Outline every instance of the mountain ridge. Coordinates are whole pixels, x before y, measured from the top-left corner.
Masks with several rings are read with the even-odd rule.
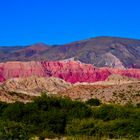
[[[123,38],[117,37],[107,37],[103,36],[105,37],[99,37],[87,39],[66,44],[62,45],[47,45],[42,43],[38,43],[33,45],[31,45],[24,47],[18,47],[13,49],[8,47],[0,47],[0,54],[1,54],[0,58],[0,62],[15,61],[33,61],[31,60],[38,61],[54,61],[65,60],[73,58],[73,60],[80,61],[84,63],[96,65],[94,66],[99,67],[106,67],[121,68],[125,69],[126,68],[140,68],[140,40]]]

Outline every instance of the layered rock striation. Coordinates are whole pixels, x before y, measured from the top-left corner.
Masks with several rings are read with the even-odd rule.
[[[40,61],[42,62],[37,61],[23,62],[17,61],[12,62],[0,63],[0,82],[2,82],[8,79],[21,77],[22,78],[31,77],[29,76],[48,77],[56,77],[64,80],[68,82],[74,83],[81,82],[90,82],[90,83],[98,81],[103,81],[107,79],[111,74],[119,74],[119,75],[131,77],[140,79],[140,69],[119,69],[103,67],[104,68],[98,68],[90,64],[85,64],[78,61]]]

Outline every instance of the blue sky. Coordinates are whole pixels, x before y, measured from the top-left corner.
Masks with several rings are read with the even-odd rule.
[[[47,44],[62,44],[74,41],[88,38],[98,36],[117,36],[122,37],[135,38],[140,39],[140,0],[0,0],[0,46],[17,45],[23,45],[32,44],[38,42],[43,42]]]

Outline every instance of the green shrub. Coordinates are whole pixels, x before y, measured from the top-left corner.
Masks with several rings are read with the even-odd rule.
[[[140,122],[131,120],[132,119],[119,119],[111,121],[110,121],[104,125],[105,134],[109,136],[111,138],[115,138],[126,137],[132,139],[132,138],[136,138],[137,136],[137,139],[140,135],[140,130],[139,125],[140,127]]]
[[[9,105],[4,109],[3,114],[2,113],[3,118],[10,120],[20,121],[24,115],[24,110],[23,112],[24,104],[20,102],[16,102],[16,103],[7,104]]]
[[[127,105],[123,106],[110,104],[110,105],[103,104],[98,107],[89,106],[90,103],[97,105],[97,100],[93,99],[86,102],[86,103],[78,101],[74,101],[68,98],[55,97],[51,96],[43,95],[41,97],[37,97],[34,101],[26,104],[18,102],[8,104],[0,102],[0,139],[22,139],[26,140],[27,139],[38,138],[43,139],[46,137],[52,138],[66,135],[67,136],[78,137],[76,136],[84,137],[82,136],[89,137],[101,138],[104,137],[121,139],[119,138],[125,137],[137,139],[140,137],[140,107]]]
[[[119,139],[123,137],[126,138],[130,138],[130,139],[134,138],[138,138],[140,135],[140,122],[135,122],[128,119],[123,119],[125,120],[119,119],[110,121],[106,122],[105,122],[101,120],[95,120],[91,118],[87,119],[81,119],[83,120],[75,119],[70,122],[72,123],[67,124],[66,130],[67,134],[67,135],[74,136],[92,136],[101,138],[103,137],[107,137],[112,139],[113,138]]]
[[[6,103],[2,102],[0,102],[0,116],[1,116],[3,112],[8,105]]]
[[[115,105],[104,105],[106,104],[102,105],[98,108],[94,108],[93,111],[93,117],[99,119],[103,119],[101,120],[107,121],[116,119],[121,118],[128,118],[132,112],[132,110],[124,107],[123,106]]]
[[[67,134],[70,135],[85,135],[89,136],[97,134],[95,133],[96,131],[96,127],[97,121],[92,119],[81,119],[83,120],[78,119],[74,119],[67,125],[66,130]]]
[[[34,134],[34,128],[36,128],[30,125],[26,125],[18,122],[12,121],[0,121],[0,139],[4,139],[2,138],[9,139],[16,139],[21,140],[25,139],[23,140],[28,140],[32,135],[33,132]]]
[[[88,99],[90,100],[86,101],[86,105],[87,104],[91,106],[97,106],[101,105],[101,101],[100,100],[96,98],[91,98],[93,99]]]
[[[68,113],[68,118],[81,118],[79,119],[90,117],[92,115],[92,111],[90,107],[86,106],[85,104],[81,102],[76,101],[72,103],[74,104],[73,105],[71,109],[69,109],[67,113]]]

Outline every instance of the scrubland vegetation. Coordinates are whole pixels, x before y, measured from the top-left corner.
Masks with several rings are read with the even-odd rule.
[[[25,104],[20,102],[10,103],[6,103],[0,102],[0,139],[5,140],[30,140],[36,138],[42,140],[45,138],[66,137],[70,140],[95,139],[107,138],[110,139],[140,139],[140,106],[135,105],[135,106],[129,104],[124,106],[117,105],[111,104],[103,104],[97,99],[93,99],[86,102],[74,101],[68,98],[53,97],[45,95],[41,95],[43,96],[35,98],[33,102],[30,102]]]

